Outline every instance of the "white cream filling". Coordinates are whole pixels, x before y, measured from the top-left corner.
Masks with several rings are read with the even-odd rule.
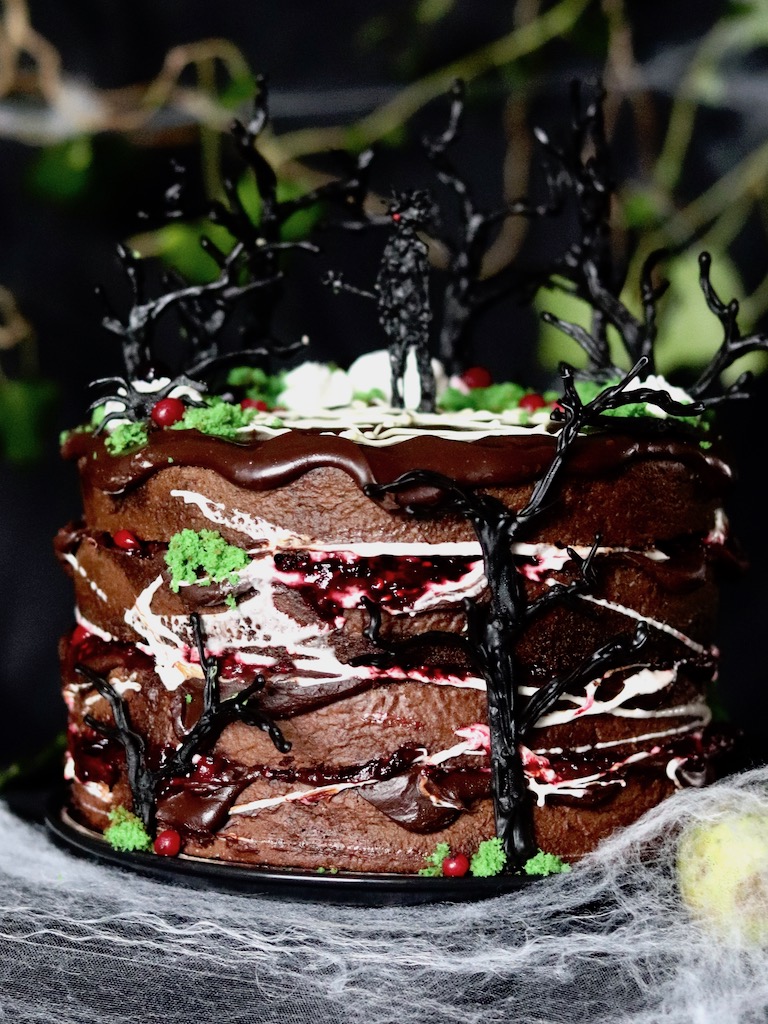
[[[604,701],[595,698],[600,684],[621,670],[629,668],[609,670],[601,678],[588,682],[583,695],[563,693],[558,701],[570,703],[574,707],[549,711],[538,719],[535,728],[541,728],[567,723],[582,717],[601,714],[612,714],[618,717],[639,719],[665,717],[698,713],[703,705],[695,704],[653,711],[636,708],[626,708],[622,706],[637,697],[657,693],[668,687],[678,678],[679,663],[670,669],[652,669],[644,668],[625,679],[619,692],[611,699]],[[530,697],[539,691],[536,687],[520,686],[517,692]]]

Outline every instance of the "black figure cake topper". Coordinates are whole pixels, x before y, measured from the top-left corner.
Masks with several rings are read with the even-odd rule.
[[[415,353],[421,388],[419,411],[435,412],[436,391],[435,378],[429,351],[431,312],[429,294],[429,268],[426,245],[418,235],[432,213],[431,197],[425,191],[415,190],[398,196],[389,207],[389,217],[394,229],[384,248],[374,290],[369,291],[347,284],[339,274],[330,273],[324,281],[337,293],[344,291],[376,301],[381,325],[387,336],[391,371],[391,405],[396,408],[404,407],[404,380],[408,354],[412,349]]]

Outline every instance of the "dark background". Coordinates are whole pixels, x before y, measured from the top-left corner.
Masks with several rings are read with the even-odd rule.
[[[0,138],[0,282],[12,291],[36,330],[42,373],[59,384],[59,395],[40,461],[26,467],[0,463],[0,765],[34,753],[51,741],[65,721],[58,694],[56,638],[72,624],[71,585],[54,561],[50,541],[57,528],[80,511],[74,468],[58,461],[57,432],[84,419],[87,381],[120,368],[118,345],[99,327],[103,309],[92,293],[95,282],[119,296],[124,286],[114,258],[116,242],[145,227],[136,211],[156,209],[172,156],[188,162],[194,192],[198,147],[183,125],[160,140],[97,136],[93,141],[98,174],[88,195],[77,205],[48,201],[29,185],[39,149],[8,137]],[[428,27],[413,20],[414,3],[298,2],[286,4],[153,0],[39,0],[31,6],[34,26],[60,49],[66,71],[101,88],[113,88],[153,78],[171,46],[209,36],[229,37],[241,48],[253,69],[270,74],[276,130],[353,120],[391,96],[407,81],[475,49],[510,29],[509,2],[458,0],[443,20]],[[767,387],[763,379],[754,402],[725,415],[725,430],[739,477],[728,510],[754,566],[747,578],[724,589],[721,630],[723,697],[734,719],[748,733],[750,749],[760,756],[768,747],[768,660],[766,656],[768,555],[764,539],[765,414]],[[682,197],[695,195],[749,147],[768,136],[768,106],[751,102],[749,89],[767,90],[759,54],[731,82],[733,93],[698,119],[696,144],[681,187]],[[723,3],[680,0],[674,4],[628,3],[637,55],[663,117],[697,38],[722,14]],[[369,312],[346,305],[342,314],[318,283],[319,271],[300,269],[277,323],[285,338],[310,331],[317,355],[346,363],[359,351],[382,346]],[[503,147],[498,127],[507,80],[492,76],[482,81],[459,156],[487,205],[498,201]],[[587,38],[582,43],[554,44],[529,72],[532,118],[540,124],[562,123],[568,80],[600,71],[599,48]],[[534,340],[534,315],[528,310],[506,306],[480,326],[476,361],[501,365],[496,339],[513,321],[516,333]],[[378,186],[419,184],[424,172],[415,146],[384,153]],[[762,240],[747,230],[735,253],[747,283],[754,288],[768,266]],[[354,266],[348,277],[370,282],[376,266],[375,251],[345,253],[343,240],[328,240],[330,264]],[[616,158],[618,177],[634,173],[635,146],[619,132]],[[537,377],[530,355],[520,355],[505,375]],[[439,127],[444,110],[433,103],[417,124]],[[365,46],[363,29],[376,16],[381,23],[378,43]],[[545,251],[524,248],[522,261],[543,260]]]

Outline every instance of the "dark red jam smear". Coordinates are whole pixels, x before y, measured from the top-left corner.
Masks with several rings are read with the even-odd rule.
[[[78,727],[70,725],[67,738],[68,751],[73,761],[75,778],[82,783],[91,782],[102,783],[112,789],[125,769],[125,757],[123,749],[116,740],[102,736],[94,730],[87,726]]]
[[[454,556],[436,556],[432,557],[383,555],[367,557],[296,550],[275,554],[274,561],[277,571],[295,578],[280,581],[299,591],[304,600],[324,619],[332,621],[349,605],[348,595],[352,592],[359,596],[355,606],[360,606],[364,598],[392,611],[400,611],[410,607],[432,587],[459,582],[479,559]]]

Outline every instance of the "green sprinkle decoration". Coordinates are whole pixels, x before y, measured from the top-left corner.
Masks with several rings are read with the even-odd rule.
[[[418,874],[427,877],[441,877],[443,873],[442,868],[443,861],[450,856],[450,847],[448,843],[444,842],[440,842],[435,847],[434,851],[425,858],[426,862],[426,866],[419,870]]]
[[[523,870],[527,875],[536,876],[546,876],[561,873],[569,873],[571,870],[571,865],[563,860],[559,856],[540,850],[524,864]]]
[[[104,832],[104,837],[114,849],[121,852],[144,851],[149,850],[153,843],[142,822],[137,816],[121,805],[108,812],[108,816],[111,824]]]
[[[237,572],[248,564],[250,558],[243,549],[228,543],[219,532],[205,529],[198,531],[185,529],[171,537],[165,559],[171,574],[171,589],[177,594],[182,583],[197,583],[204,585],[227,580],[233,584],[237,581]]]
[[[472,857],[470,863],[470,873],[476,877],[490,877],[500,874],[505,867],[507,858],[500,838],[494,837],[480,843],[477,851]]]
[[[218,399],[213,399],[209,405],[198,407],[188,407],[181,420],[174,424],[171,429],[195,429],[205,434],[219,437],[230,440],[235,439],[241,430],[249,425],[254,416],[254,409],[242,409],[240,405],[231,404]]]
[[[105,440],[105,445],[110,454],[117,456],[131,450],[136,450],[146,445],[148,441],[148,433],[146,423],[127,423],[119,425]]]

